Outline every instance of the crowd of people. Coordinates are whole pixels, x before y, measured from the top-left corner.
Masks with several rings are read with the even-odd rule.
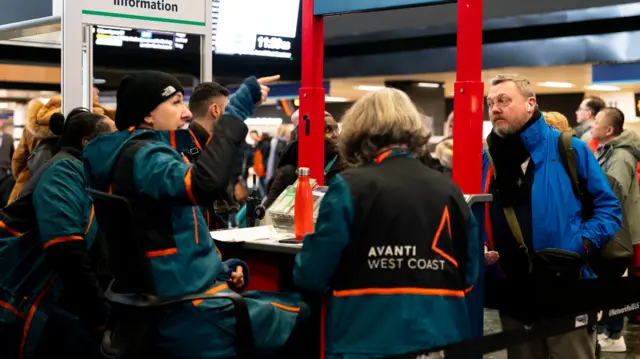
[[[472,335],[467,295],[473,291],[482,264],[492,276],[515,278],[556,276],[578,280],[603,276],[593,265],[611,240],[640,245],[638,176],[637,164],[640,159],[640,136],[624,128],[624,114],[589,97],[578,110],[580,124],[590,123],[589,137],[575,138],[562,114],[541,112],[528,79],[500,75],[492,81],[486,102],[493,128],[483,151],[483,189],[494,198],[482,211],[471,211],[451,177],[454,149],[452,138],[446,138],[436,146],[435,160],[426,150],[431,135],[424,117],[404,92],[389,88],[369,93],[355,102],[339,122],[325,112],[324,177],[329,186],[321,204],[314,232],[305,236],[290,275],[299,290],[326,298],[325,353],[329,359],[378,358],[444,346],[467,339]],[[203,293],[242,293],[248,308],[257,357],[307,358],[311,316],[320,314],[298,293],[273,293],[245,290],[251,281],[250,268],[242,259],[224,258],[216,246],[215,231],[227,228],[227,220],[247,199],[247,169],[252,166],[261,180],[266,208],[296,179],[299,149],[296,130],[289,134],[283,126],[273,137],[250,132],[254,145],[245,142],[248,131],[245,121],[268,96],[269,88],[279,77],[247,78],[235,94],[217,83],[200,83],[185,106],[184,89],[178,80],[165,73],[147,71],[126,76],[119,85],[115,115],[96,105],[93,112],[79,108],[64,116],[51,100],[47,105],[33,104],[34,127],[14,156],[16,183],[10,202],[0,214],[0,357],[25,359],[50,357],[91,358],[117,332],[118,312],[105,300],[104,292],[125,280],[112,272],[110,257],[129,258],[132,277],[147,276],[149,286],[129,289],[138,295],[174,298]],[[204,298],[163,307],[146,352],[166,358],[229,358],[237,356],[236,316],[230,303]],[[509,358],[595,358],[596,334],[586,329],[509,348]],[[111,218],[98,210],[90,192],[126,199],[135,225],[131,254],[110,253],[113,232],[100,227]],[[603,351],[621,351],[623,322],[611,320],[600,327],[598,340]],[[566,132],[577,178],[558,160]],[[525,324],[516,314],[505,312],[500,314],[504,329],[520,328]],[[589,196],[589,215],[583,198],[572,189]],[[446,123],[453,128],[453,113]]]

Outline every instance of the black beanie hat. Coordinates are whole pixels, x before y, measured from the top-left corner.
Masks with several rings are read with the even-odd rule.
[[[132,126],[136,127],[143,122],[145,118],[158,106],[179,92],[184,94],[184,90],[179,81],[171,75],[162,72],[154,71],[143,71],[123,78],[117,92],[117,106],[115,120],[118,130],[125,130]]]

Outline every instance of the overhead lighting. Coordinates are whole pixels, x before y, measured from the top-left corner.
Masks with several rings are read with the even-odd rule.
[[[425,82],[422,82],[418,83],[419,88],[420,87],[427,88],[440,88],[441,86],[441,84],[437,83]]]
[[[588,90],[597,91],[618,91],[622,90],[618,87],[609,85],[599,85],[596,84],[588,86],[584,87]]]
[[[10,106],[9,105],[8,103],[0,103],[0,109],[6,109]]]
[[[575,86],[571,83],[565,82],[560,82],[546,81],[548,82],[544,82],[538,83],[538,86],[548,87],[557,88],[571,88]]]
[[[325,96],[325,102],[349,102],[349,99],[342,97],[337,97]]]
[[[376,86],[364,85],[360,85],[355,87],[356,90],[365,91],[376,91],[381,90],[385,88],[385,86]]]

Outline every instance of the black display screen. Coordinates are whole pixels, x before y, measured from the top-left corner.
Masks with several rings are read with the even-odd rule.
[[[260,76],[275,74],[281,74],[283,79],[297,81],[300,77],[301,19],[300,0],[213,0],[212,14],[213,70],[215,79],[225,79],[232,81],[251,75]],[[94,65],[104,67],[133,69],[152,69],[170,72],[181,72],[199,76],[200,66],[200,36],[187,34],[101,26],[94,28]]]

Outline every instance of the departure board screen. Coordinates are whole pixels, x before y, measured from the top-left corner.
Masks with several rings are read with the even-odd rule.
[[[212,0],[212,27],[213,67],[216,77],[244,78],[248,75],[265,76],[278,73],[285,80],[299,81],[301,61],[301,0]],[[106,26],[94,26],[94,60],[98,66],[132,69],[141,67],[166,71],[179,71],[196,75],[200,73],[199,58],[201,39],[198,35]]]
[[[142,49],[168,51],[177,50],[183,50],[191,52],[199,52],[199,42],[196,36],[192,36],[182,33],[161,32],[124,28],[98,26],[94,28],[95,38],[95,46],[115,47],[127,49]]]
[[[228,55],[244,55],[283,58],[287,59],[292,57],[298,31],[300,0],[213,0],[212,14],[213,22],[213,45],[215,54]]]

